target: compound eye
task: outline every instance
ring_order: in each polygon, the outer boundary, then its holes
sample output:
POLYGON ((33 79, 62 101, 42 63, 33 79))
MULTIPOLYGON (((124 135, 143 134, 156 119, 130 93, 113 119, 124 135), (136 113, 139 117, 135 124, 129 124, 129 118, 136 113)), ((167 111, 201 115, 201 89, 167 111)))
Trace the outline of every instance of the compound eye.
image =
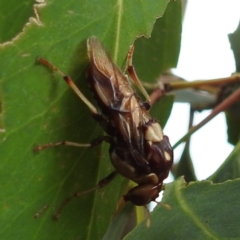
POLYGON ((150 103, 146 102, 143 102, 142 105, 147 111, 150 110, 151 106, 150 103))

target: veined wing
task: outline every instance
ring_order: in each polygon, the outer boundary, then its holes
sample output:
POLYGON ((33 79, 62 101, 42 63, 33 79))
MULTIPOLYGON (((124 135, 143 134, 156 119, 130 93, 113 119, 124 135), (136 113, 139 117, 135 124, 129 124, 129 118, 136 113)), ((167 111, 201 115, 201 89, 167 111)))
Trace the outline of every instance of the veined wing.
POLYGON ((140 100, 133 89, 131 84, 128 79, 111 59, 100 42, 96 37, 89 38, 87 43, 90 62, 90 74, 89 80, 94 91, 99 104, 103 112, 108 118, 112 125, 117 129, 119 136, 125 143, 129 143, 129 146, 133 146, 141 152, 143 151, 143 132, 141 128, 143 124, 147 122, 150 118, 146 110, 142 108, 140 100))
POLYGON ((125 102, 128 102, 128 98, 135 93, 129 81, 127 76, 123 74, 121 70, 118 67, 111 59, 100 42, 96 37, 89 38, 87 43, 90 62, 91 72, 92 78, 92 85, 94 89, 105 106, 114 109, 119 109, 123 101, 123 106, 127 109, 120 109, 123 111, 131 111, 131 110, 125 102))

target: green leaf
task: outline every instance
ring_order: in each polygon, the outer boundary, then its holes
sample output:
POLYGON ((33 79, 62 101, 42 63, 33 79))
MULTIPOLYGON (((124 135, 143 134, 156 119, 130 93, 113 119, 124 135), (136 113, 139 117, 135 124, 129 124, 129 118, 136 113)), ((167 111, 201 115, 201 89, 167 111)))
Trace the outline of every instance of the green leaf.
POLYGON ((6 41, 10 41, 10 40, 18 35, 22 30, 22 29, 28 20, 29 18, 34 16, 33 5, 36 2, 33 0, 18 1, 14 0, 10 0, 6 1, 0 1, 0 43, 2 43, 6 41), (17 15, 17 20, 16 18, 17 15))
POLYGON ((196 179, 196 177, 190 153, 189 149, 190 139, 186 142, 183 152, 179 161, 173 168, 173 173, 175 178, 177 178, 181 176, 184 176, 184 180, 185 178, 186 182, 195 181, 196 179))
POLYGON ((149 82, 155 82, 162 72, 167 69, 176 67, 180 50, 182 21, 181 17, 182 11, 181 1, 171 1, 168 5, 168 7, 162 18, 157 19, 150 39, 146 39, 142 38, 137 40, 135 45, 135 49, 136 53, 134 56, 133 61, 136 66, 136 70, 142 81, 149 82), (150 64, 146 64, 147 61, 150 64))
POLYGON ((240 36, 240 21, 239 24, 237 28, 234 32, 234 33, 229 34, 229 41, 231 45, 231 49, 232 48, 235 60, 236 70, 236 72, 240 72, 240 46, 239 42, 240 36))
MULTIPOLYGON (((86 51, 86 39, 95 34, 103 43, 117 62, 122 65, 130 45, 138 35, 150 36, 151 30, 156 17, 162 15, 166 7, 168 0, 156 1, 115 1, 105 0, 101 1, 49 0, 44 7, 34 9, 39 13, 39 21, 31 19, 25 26, 24 31, 11 41, 0 46, 0 95, 2 123, 0 137, 0 151, 1 167, 0 180, 2 184, 0 216, 0 239, 101 239, 106 231, 112 214, 116 209, 122 177, 118 177, 106 188, 75 199, 64 209, 59 220, 55 222, 51 220, 51 216, 56 212, 63 201, 77 191, 84 191, 96 185, 98 181, 110 173, 113 168, 109 161, 108 144, 92 149, 81 149, 70 147, 57 147, 34 154, 33 149, 34 145, 39 145, 51 142, 66 140, 77 142, 88 142, 98 136, 103 134, 101 129, 92 118, 87 108, 58 76, 44 67, 34 64, 37 57, 41 56, 47 59, 59 68, 63 72, 69 74, 88 98, 95 103, 85 80, 85 71, 88 61, 86 51), (37 219, 32 218, 36 212, 44 210, 37 219)), ((6 40, 11 35, 6 33, 6 40)))
POLYGON ((226 180, 240 178, 240 141, 239 141, 232 152, 224 162, 213 175, 209 177, 209 180, 214 181, 212 182, 218 183, 226 181, 226 180))
POLYGON ((176 90, 172 92, 174 94, 175 98, 175 102, 187 103, 191 104, 192 107, 196 109, 205 109, 212 105, 216 102, 216 94, 211 93, 202 91, 201 90, 191 89, 183 89, 179 90, 176 90))
POLYGON ((128 231, 135 226, 136 222, 136 218, 133 225, 132 221, 129 218, 135 218, 135 207, 133 204, 129 203, 127 203, 121 211, 114 216, 108 229, 103 239, 104 240, 114 239, 115 240, 121 240, 128 231))
MULTIPOLYGON (((225 114, 227 125, 228 142, 234 145, 236 145, 238 142, 240 138, 240 127, 239 123, 240 119, 240 101, 238 101, 229 108, 225 113, 225 114)), ((229 95, 233 93, 234 91, 240 87, 240 85, 239 83, 235 83, 237 84, 233 84, 228 86, 226 86, 225 92, 229 91, 228 93, 229 95)))
MULTIPOLYGON (((239 101, 233 105, 226 113, 226 118, 228 129, 227 134, 228 132, 228 141, 232 144, 236 145, 239 140, 240 136, 240 128, 239 124, 240 118, 239 111, 240 105, 239 101)), ((235 61, 236 71, 236 72, 240 72, 240 45, 239 41, 240 37, 240 21, 239 24, 236 30, 231 34, 229 34, 229 40, 231 47, 233 51, 235 61)), ((229 89, 231 89, 231 87, 233 92, 234 88, 239 88, 239 84, 236 83, 236 84, 232 86, 230 84, 229 89)), ((226 88, 228 91, 227 87, 226 88)))
POLYGON ((150 111, 152 116, 154 116, 159 122, 162 128, 164 128, 171 113, 172 108, 174 101, 174 96, 172 95, 166 95, 162 97, 161 100, 156 102, 152 107, 150 111))
MULTIPOLYGON (((240 101, 238 101, 228 109, 225 113, 227 128, 228 142, 234 145, 236 145, 238 142, 240 138, 240 124, 239 126, 240 118, 240 101)), ((238 83, 237 85, 238 89, 240 86, 238 83)))
POLYGON ((229 181, 219 184, 214 184, 209 181, 194 182, 190 182, 187 187, 183 179, 180 179, 167 185, 162 202, 171 206, 171 210, 168 210, 161 206, 157 206, 151 215, 151 225, 147 230, 144 222, 138 226, 123 239, 126 240, 149 239, 153 240, 164 239, 176 239, 180 240, 191 239, 238 239, 240 235, 240 230, 239 225, 240 221, 240 217, 239 213, 240 209, 239 200, 240 194, 239 189, 240 179, 229 181))

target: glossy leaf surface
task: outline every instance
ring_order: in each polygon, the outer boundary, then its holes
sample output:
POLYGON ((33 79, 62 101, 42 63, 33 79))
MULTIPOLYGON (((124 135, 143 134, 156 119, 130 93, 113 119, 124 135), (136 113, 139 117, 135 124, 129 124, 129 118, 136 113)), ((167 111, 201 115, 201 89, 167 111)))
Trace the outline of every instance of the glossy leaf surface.
POLYGON ((188 239, 238 239, 240 234, 239 224, 240 220, 240 216, 239 214, 240 208, 238 200, 240 196, 239 190, 240 179, 225 182, 220 184, 214 184, 209 181, 193 182, 190 182, 187 187, 183 179, 180 179, 166 186, 166 192, 164 193, 163 202, 171 206, 171 210, 168 210, 161 206, 156 207, 156 208, 151 215, 151 225, 147 230, 144 222, 137 227, 128 235, 123 240, 149 239, 153 240, 162 239, 177 239, 181 240, 188 239))
MULTIPOLYGON (((36 155, 33 151, 34 146, 52 142, 66 140, 78 142, 88 142, 103 133, 101 129, 91 117, 89 110, 63 81, 60 76, 53 74, 48 68, 35 64, 37 57, 42 56, 71 76, 87 97, 95 104, 85 79, 85 70, 88 63, 86 45, 86 39, 90 36, 95 35, 101 40, 110 54, 117 63, 122 66, 130 44, 140 35, 150 36, 156 17, 163 15, 167 6, 168 0, 156 1, 119 1, 113 2, 109 0, 97 1, 77 1, 49 0, 39 8, 34 8, 39 18, 31 19, 20 34, 16 32, 17 38, 0 46, 0 88, 1 116, 0 151, 1 167, 0 180, 3 186, 0 199, 1 204, 0 239, 101 239, 105 233, 112 215, 115 211, 119 197, 122 193, 120 189, 122 178, 118 177, 106 188, 74 200, 65 208, 59 220, 55 222, 50 219, 64 200, 75 192, 88 189, 96 185, 98 181, 111 172, 112 168, 109 159, 107 144, 93 149, 80 149, 72 147, 57 147, 45 150, 36 155), (32 218, 40 209, 45 209, 37 219, 32 218)), ((15 3, 17 8, 21 7, 20 1, 15 3)), ((9 20, 1 24, 9 25, 9 20)))

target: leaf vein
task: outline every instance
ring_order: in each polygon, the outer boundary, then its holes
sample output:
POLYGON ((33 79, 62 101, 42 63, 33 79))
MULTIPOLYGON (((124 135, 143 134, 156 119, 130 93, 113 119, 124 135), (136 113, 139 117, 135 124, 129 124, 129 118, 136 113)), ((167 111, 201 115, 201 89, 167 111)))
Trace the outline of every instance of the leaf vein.
POLYGON ((183 211, 190 217, 199 229, 201 229, 204 234, 211 239, 218 240, 219 238, 215 235, 214 234, 207 226, 200 221, 196 215, 191 209, 192 208, 188 207, 186 200, 185 202, 184 199, 183 194, 181 194, 181 190, 175 188, 175 192, 177 201, 178 201, 180 206, 181 206, 183 211))

